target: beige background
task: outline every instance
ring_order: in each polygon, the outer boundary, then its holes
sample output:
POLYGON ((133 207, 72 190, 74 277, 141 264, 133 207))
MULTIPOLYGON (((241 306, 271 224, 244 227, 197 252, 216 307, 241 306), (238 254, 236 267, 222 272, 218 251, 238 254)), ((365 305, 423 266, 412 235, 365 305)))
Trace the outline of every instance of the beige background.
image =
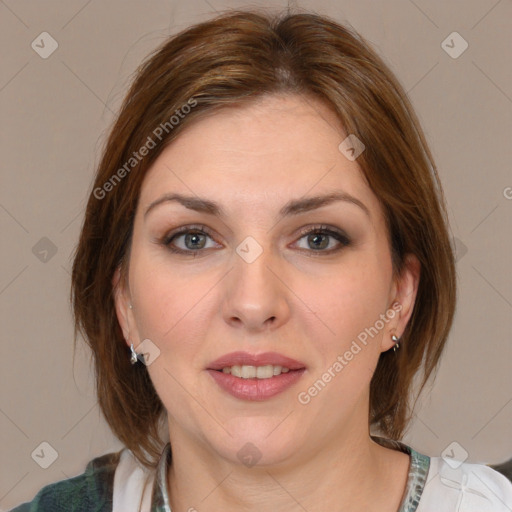
MULTIPOLYGON (((219 0, 86 1, 1 1, 0 6, 0 36, 3 49, 0 84, 2 179, 0 198, 1 247, 0 290, 2 348, 0 414, 0 509, 4 510, 31 498, 43 485, 81 473, 92 457, 121 448, 98 413, 87 350, 80 348, 73 367, 72 330, 68 297, 71 260, 101 143, 133 72, 141 59, 167 36, 224 8, 264 5, 284 7, 286 2, 223 2, 219 0), (58 49, 45 60, 30 45, 45 30, 58 42, 58 49), (58 453, 58 458, 45 470, 30 455, 45 441, 58 453)), ((435 385, 425 395, 406 440, 421 452, 437 457, 454 441, 455 452, 467 451, 470 461, 496 463, 512 457, 512 393, 511 350, 512 274, 510 270, 512 193, 511 152, 512 115, 512 78, 511 65, 512 2, 508 0, 437 1, 415 0, 328 0, 297 4, 349 23, 373 43, 402 81, 418 112, 438 164, 448 199, 453 235, 457 239, 460 297, 455 324, 435 385), (455 60, 440 45, 455 30, 470 46, 455 60)), ((452 52, 460 49, 461 40, 454 40, 452 52)), ((46 458, 52 451, 43 447, 46 458)))

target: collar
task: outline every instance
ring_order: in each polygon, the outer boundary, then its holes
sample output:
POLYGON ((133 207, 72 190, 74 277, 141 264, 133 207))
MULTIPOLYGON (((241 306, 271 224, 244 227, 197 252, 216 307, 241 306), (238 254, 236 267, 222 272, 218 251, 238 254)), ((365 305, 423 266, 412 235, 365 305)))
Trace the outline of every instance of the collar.
POLYGON ((170 507, 167 483, 167 472, 171 462, 171 447, 170 443, 167 443, 164 448, 156 469, 155 480, 151 502, 151 512, 172 512, 170 507))

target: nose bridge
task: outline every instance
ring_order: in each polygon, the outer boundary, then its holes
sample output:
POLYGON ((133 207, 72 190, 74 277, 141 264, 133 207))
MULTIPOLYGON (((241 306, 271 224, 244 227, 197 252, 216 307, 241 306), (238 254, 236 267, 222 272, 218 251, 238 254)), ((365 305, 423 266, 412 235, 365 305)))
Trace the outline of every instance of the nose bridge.
POLYGON ((269 269, 272 265, 273 258, 272 249, 269 243, 261 244, 254 237, 250 236, 245 239, 236 247, 235 266, 233 278, 234 282, 234 286, 233 290, 244 296, 245 300, 249 302, 254 301, 255 303, 265 300, 268 304, 269 296, 276 293, 274 280, 275 276, 269 269))
POLYGON ((262 329, 270 319, 275 323, 283 322, 287 314, 287 304, 285 288, 279 278, 276 266, 276 261, 267 235, 263 234, 257 238, 263 241, 265 237, 264 245, 257 241, 255 236, 247 236, 237 247, 234 256, 234 268, 230 274, 224 301, 224 314, 227 321, 233 321, 237 319, 251 329, 262 329))

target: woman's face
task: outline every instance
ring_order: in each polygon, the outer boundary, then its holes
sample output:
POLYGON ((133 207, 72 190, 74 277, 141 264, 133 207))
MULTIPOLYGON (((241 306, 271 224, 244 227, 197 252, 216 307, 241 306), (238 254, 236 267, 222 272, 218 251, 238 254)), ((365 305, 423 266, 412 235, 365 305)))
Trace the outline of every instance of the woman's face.
POLYGON ((332 112, 317 100, 295 96, 271 96, 251 105, 219 111, 190 125, 157 159, 143 182, 134 227, 127 285, 116 297, 118 317, 128 342, 149 355, 147 370, 168 413, 170 439, 189 440, 206 452, 241 464, 251 460, 272 464, 296 461, 351 436, 355 439, 368 435, 369 384, 381 352, 392 348, 391 334, 401 335, 411 312, 417 286, 418 268, 413 259, 398 281, 393 278, 391 256, 381 205, 365 181, 356 160, 348 159, 338 146, 347 136, 332 112), (342 198, 321 204, 308 198, 337 194, 342 198), (163 200, 174 193, 189 197, 188 201, 163 200), (290 371, 272 377, 278 366, 291 367, 290 371))

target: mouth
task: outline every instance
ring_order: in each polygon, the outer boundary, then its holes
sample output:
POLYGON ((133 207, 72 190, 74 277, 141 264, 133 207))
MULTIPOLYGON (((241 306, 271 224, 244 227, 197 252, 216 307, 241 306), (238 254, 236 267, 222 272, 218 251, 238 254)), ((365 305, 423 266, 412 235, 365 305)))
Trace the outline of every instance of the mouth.
POLYGON ((256 355, 252 355, 246 352, 235 352, 221 357, 208 365, 207 370, 221 389, 238 399, 256 401, 266 400, 282 392, 297 382, 306 370, 305 364, 281 354, 270 352, 256 355))

